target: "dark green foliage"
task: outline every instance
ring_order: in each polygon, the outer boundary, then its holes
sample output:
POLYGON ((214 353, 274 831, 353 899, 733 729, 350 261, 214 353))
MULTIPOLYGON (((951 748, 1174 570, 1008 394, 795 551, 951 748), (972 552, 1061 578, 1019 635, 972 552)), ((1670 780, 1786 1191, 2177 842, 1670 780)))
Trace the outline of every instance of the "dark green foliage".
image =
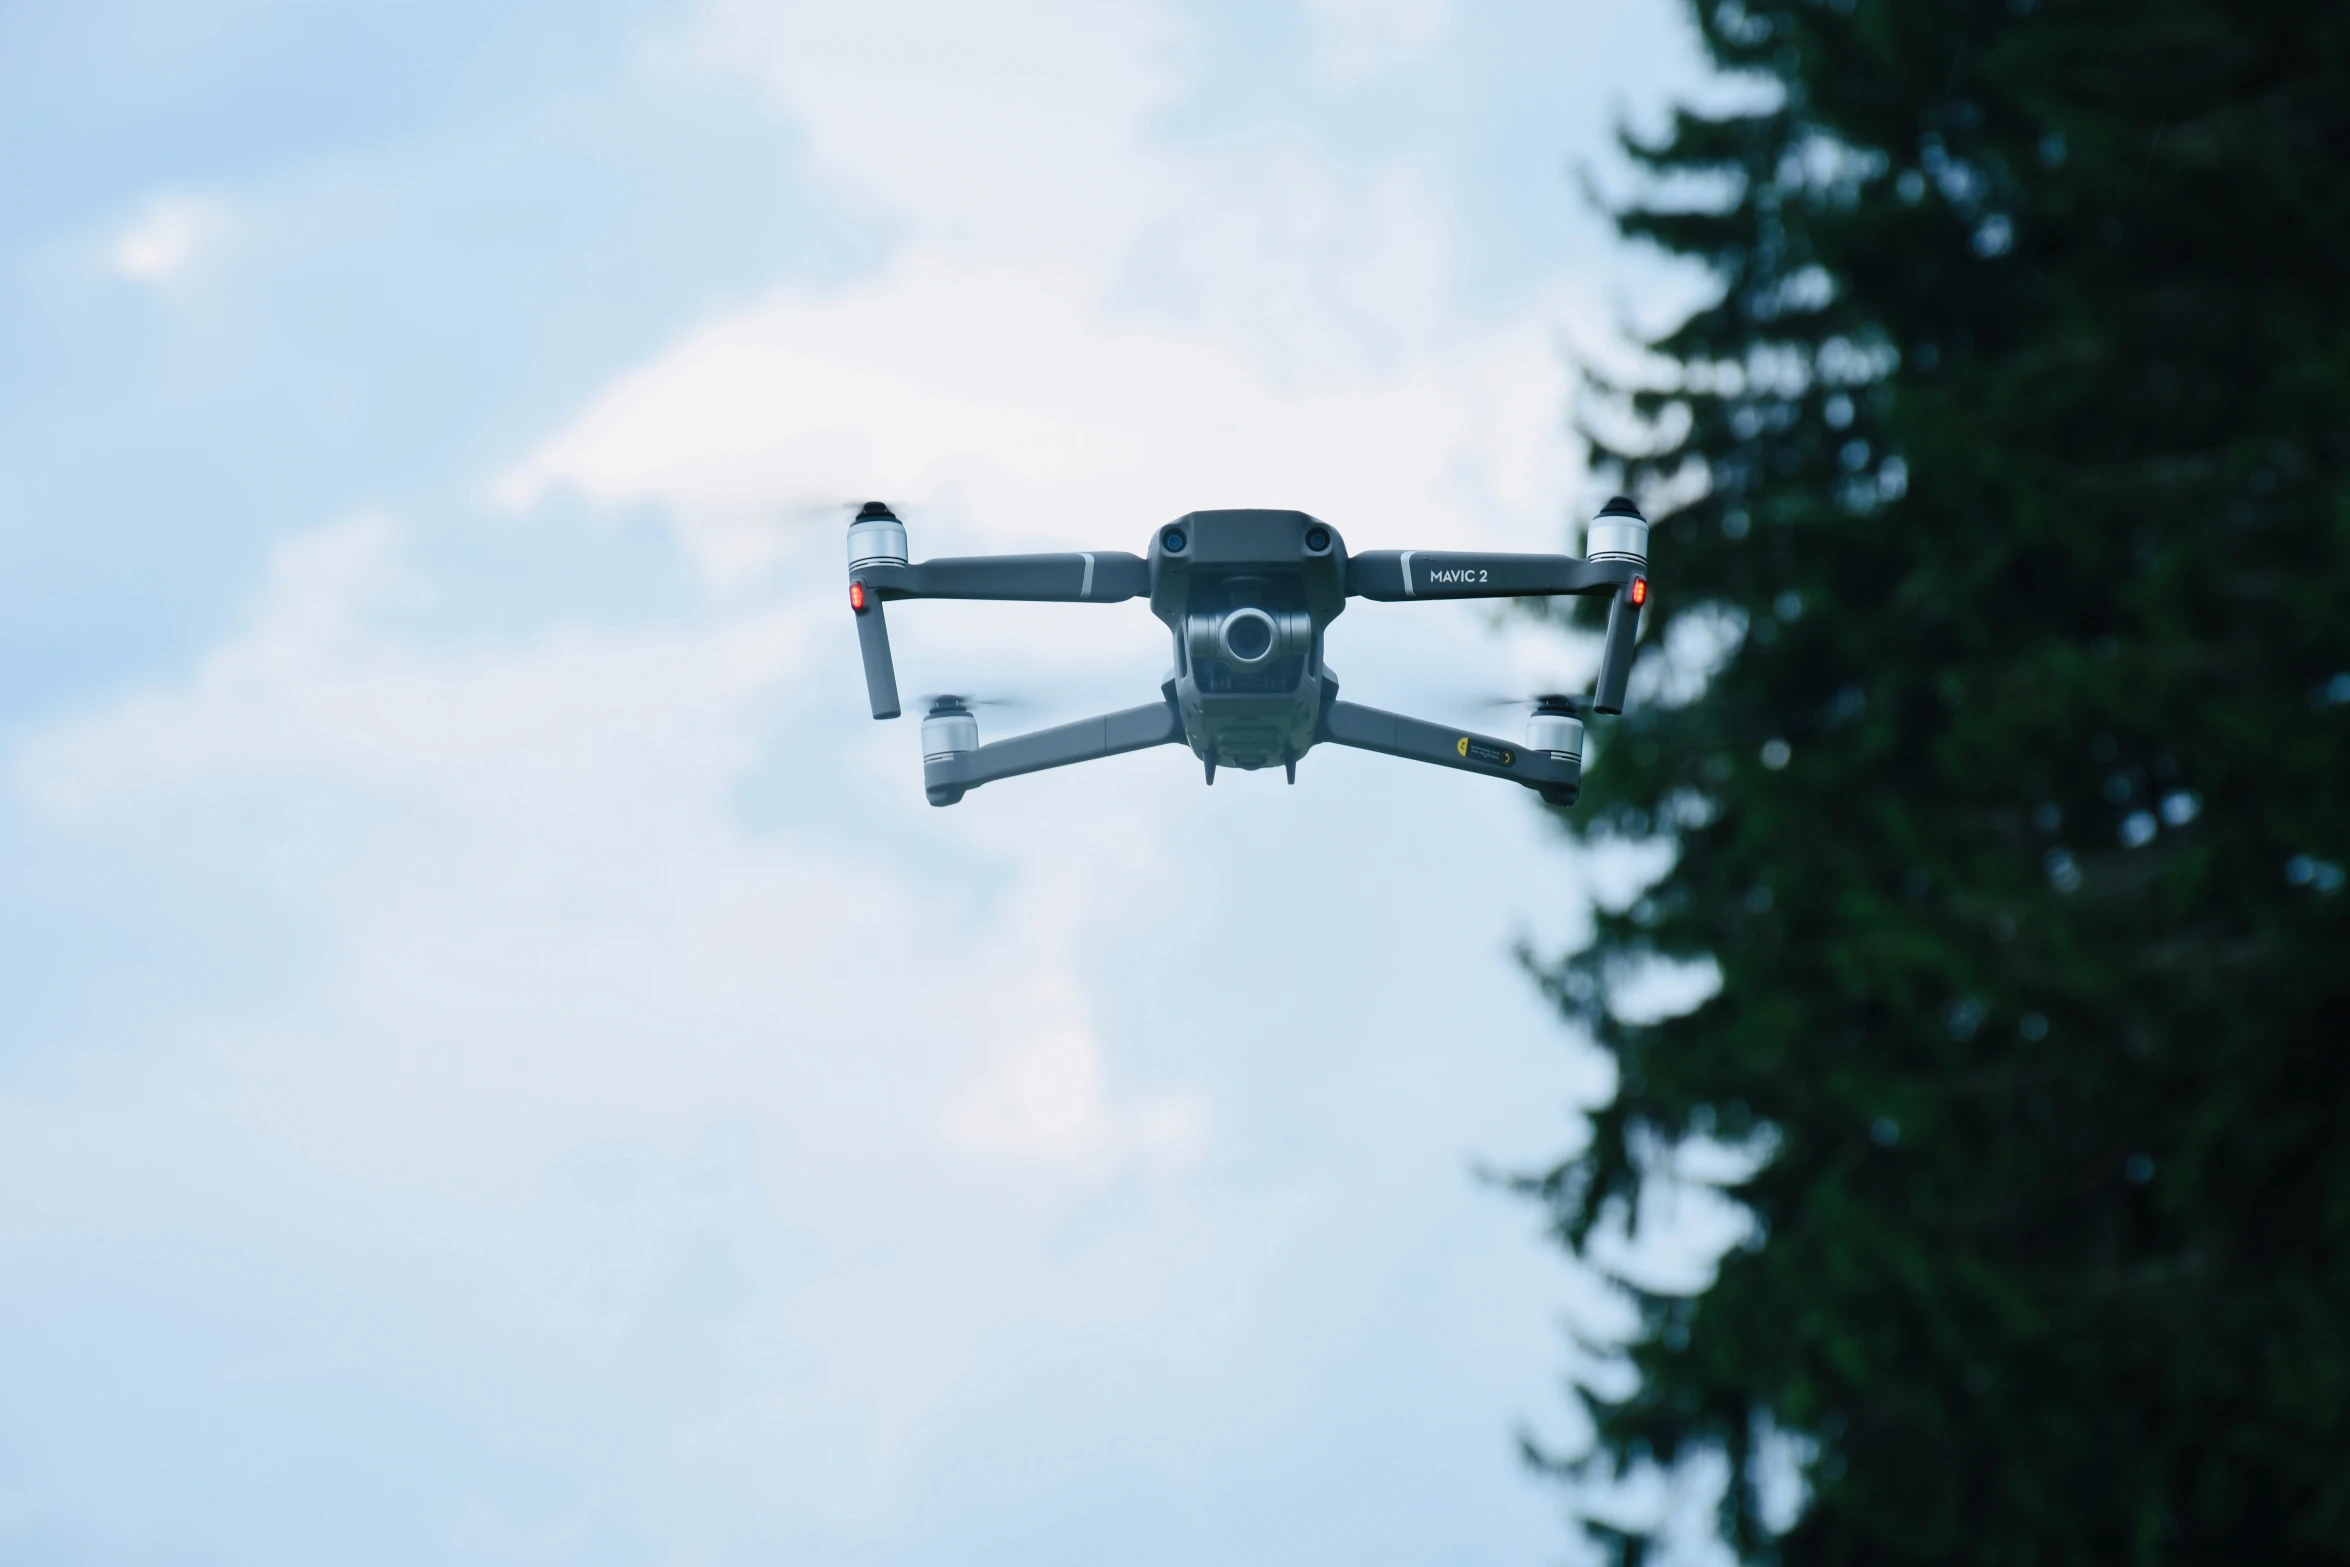
POLYGON ((1677 839, 1676 868, 1545 979, 1620 1062, 1621 1090, 1586 1154, 1531 1182, 1571 1245, 1639 1189, 1645 1149, 1705 1130, 1776 1147, 1740 1195, 1768 1235, 1694 1302, 1648 1296, 1636 1394, 1593 1410, 1612 1459, 1723 1449, 1741 1469, 1761 1418, 1819 1440, 1809 1512, 1774 1542, 1737 1484, 1724 1523, 1745 1558, 1803 1563, 2293 1563, 2350 1561, 2350 846, 2350 5, 2266 0, 1788 0, 1701 12, 1715 57, 1785 89, 1777 111, 1677 122, 1634 155, 1658 180, 1623 232, 1711 265, 1724 294, 1654 346, 1681 378, 1631 397, 1663 445, 1594 444, 1639 495, 1705 494, 1658 521, 1648 659, 1726 611, 1745 636, 1700 696, 1600 727, 1577 830, 1677 839), (1607 981, 1650 954, 1719 961, 1723 990, 1695 1012, 1646 1027, 1607 1014, 1607 981))

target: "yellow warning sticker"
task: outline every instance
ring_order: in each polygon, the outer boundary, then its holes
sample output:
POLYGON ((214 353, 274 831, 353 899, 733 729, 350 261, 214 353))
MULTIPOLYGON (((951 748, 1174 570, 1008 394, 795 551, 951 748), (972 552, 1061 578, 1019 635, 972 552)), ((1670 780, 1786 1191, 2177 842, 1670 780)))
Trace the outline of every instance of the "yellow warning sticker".
POLYGON ((1505 767, 1514 766, 1516 758, 1514 751, 1488 742, 1475 740, 1470 737, 1462 737, 1455 747, 1462 758, 1505 767))

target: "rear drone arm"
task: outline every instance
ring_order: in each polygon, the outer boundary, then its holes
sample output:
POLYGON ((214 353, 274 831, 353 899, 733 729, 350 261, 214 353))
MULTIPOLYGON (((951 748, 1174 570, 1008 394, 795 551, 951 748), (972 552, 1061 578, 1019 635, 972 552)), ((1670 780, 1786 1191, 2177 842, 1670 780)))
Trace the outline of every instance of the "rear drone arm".
POLYGON ((927 799, 936 806, 952 805, 970 789, 1001 779, 1182 741, 1185 733, 1171 693, 1156 702, 977 746, 975 721, 963 712, 934 714, 924 722, 924 777, 927 799))
POLYGON ((1607 715, 1622 712, 1640 616, 1648 595, 1647 568, 1648 523, 1629 499, 1617 496, 1594 518, 1587 535, 1588 558, 1559 555, 1418 551, 1371 551, 1352 556, 1347 562, 1347 594, 1387 602, 1445 599, 1566 596, 1612 594, 1603 658, 1591 710, 1607 715))
POLYGON ((918 598, 1047 602, 1114 603, 1149 593, 1149 569, 1143 558, 1126 552, 1068 553, 951 558, 909 563, 904 525, 884 504, 868 502, 848 529, 850 604, 856 617, 872 715, 876 720, 898 717, 900 709, 883 605, 888 600, 918 598))
MULTIPOLYGON (((1334 700, 1323 711, 1320 741, 1510 780, 1537 790, 1551 804, 1571 804, 1580 788, 1580 754, 1561 751, 1535 750, 1375 708, 1334 700)), ((1579 737, 1579 724, 1570 731, 1579 737)))

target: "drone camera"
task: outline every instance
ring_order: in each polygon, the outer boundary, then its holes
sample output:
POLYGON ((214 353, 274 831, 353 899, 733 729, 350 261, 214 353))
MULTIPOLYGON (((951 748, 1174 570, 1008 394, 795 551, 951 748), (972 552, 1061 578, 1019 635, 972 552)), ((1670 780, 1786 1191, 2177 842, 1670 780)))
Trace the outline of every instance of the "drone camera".
POLYGON ((903 525, 885 503, 874 501, 863 505, 848 529, 848 563, 852 572, 863 566, 880 564, 905 565, 908 561, 907 536, 903 525))
POLYGON ((1161 535, 1161 544, 1167 554, 1181 554, 1186 548, 1189 541, 1183 529, 1179 527, 1168 527, 1161 535))
POLYGON ((1252 666, 1268 658, 1279 638, 1279 629, 1270 614, 1260 609, 1240 608, 1229 612, 1221 618, 1218 634, 1221 652, 1227 661, 1252 666))
POLYGON ((1645 568, 1648 558, 1649 524, 1629 497, 1617 496, 1610 499, 1587 529, 1585 556, 1590 561, 1624 561, 1645 568))
POLYGON ((1304 536, 1304 545, 1307 553, 1317 555, 1327 553, 1331 545, 1332 537, 1328 528, 1320 525, 1316 525, 1308 528, 1304 536))
POLYGON ((1310 646, 1312 635, 1311 615, 1301 611, 1266 610, 1250 605, 1219 612, 1194 613, 1187 618, 1192 660, 1212 659, 1238 669, 1255 670, 1278 657, 1302 653, 1310 646))

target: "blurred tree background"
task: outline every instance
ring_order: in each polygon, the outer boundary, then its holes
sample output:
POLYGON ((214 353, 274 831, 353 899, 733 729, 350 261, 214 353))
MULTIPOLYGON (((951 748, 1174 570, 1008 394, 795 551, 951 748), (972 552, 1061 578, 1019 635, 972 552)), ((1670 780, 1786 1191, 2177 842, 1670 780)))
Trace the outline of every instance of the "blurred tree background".
MULTIPOLYGON (((1716 60, 1780 90, 1769 111, 1677 117, 1659 141, 1630 144, 1649 178, 1621 231, 1712 268, 1721 298, 1652 345, 1666 369, 1618 395, 1646 437, 1594 436, 1595 458, 1658 513, 1645 706, 1596 737, 1577 833, 1676 843, 1674 868, 1543 980, 1618 1060, 1621 1091, 1588 1147, 1526 1183, 1578 1249, 1692 1136, 1769 1149, 1759 1173, 1733 1188, 1759 1227, 1696 1298, 1644 1293, 1637 1391, 1591 1402, 1600 1469, 1721 1452, 1733 1466, 1723 1528, 1746 1561, 2060 1563, 2350 1561, 2350 591, 2350 6, 2314 0, 1706 0, 1697 18, 1716 60), (1610 987, 1654 957, 1719 963, 1721 991, 1688 1015, 1638 1026, 1609 1012, 1610 987), (1774 1428, 1809 1441, 1809 1506, 1783 1536, 1768 1528, 1752 1455, 1774 1428), (1669 677, 1712 648, 1719 667, 1694 695, 1669 677)), ((1598 1531, 1626 1563, 1653 1548, 1640 1532, 1598 1531)))

